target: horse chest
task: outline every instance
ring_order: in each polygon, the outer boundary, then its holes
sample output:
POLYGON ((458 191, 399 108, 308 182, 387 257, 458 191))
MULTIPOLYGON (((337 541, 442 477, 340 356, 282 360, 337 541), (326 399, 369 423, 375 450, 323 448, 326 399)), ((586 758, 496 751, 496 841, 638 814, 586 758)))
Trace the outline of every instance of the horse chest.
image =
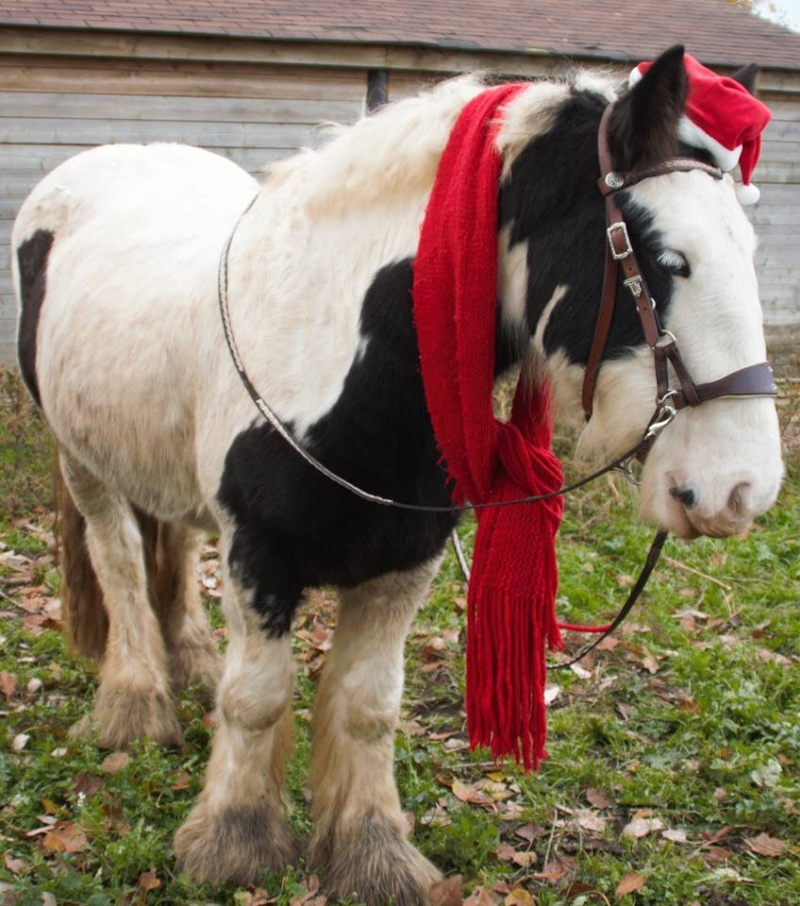
MULTIPOLYGON (((273 632, 285 632, 304 588, 322 585, 354 586, 383 573, 414 568, 439 554, 456 519, 452 514, 430 514, 385 507, 363 501, 314 470, 268 425, 260 424, 240 432, 227 451, 216 501, 235 525, 229 559, 230 570, 253 594, 253 604, 273 632)), ((377 273, 365 297, 360 322, 360 352, 353 360, 335 404, 302 434, 303 445, 327 468, 366 491, 406 503, 447 507, 450 501, 426 407, 417 365, 417 351, 410 310, 411 262, 407 261, 385 267, 377 273)))

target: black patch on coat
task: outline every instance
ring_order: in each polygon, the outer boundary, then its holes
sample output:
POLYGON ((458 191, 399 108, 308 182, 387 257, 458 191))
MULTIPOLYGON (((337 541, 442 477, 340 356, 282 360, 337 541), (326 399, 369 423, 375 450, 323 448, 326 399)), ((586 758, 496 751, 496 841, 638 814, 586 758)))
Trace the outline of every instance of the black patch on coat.
POLYGON ((41 402, 36 371, 37 333, 42 304, 45 298, 47 265, 55 234, 44 230, 39 230, 19 245, 17 255, 21 295, 21 307, 18 337, 18 356, 22 377, 33 399, 41 407, 41 402))
MULTIPOLYGON (((555 308, 542 339, 548 356, 561 349, 572 363, 586 365, 602 294, 606 238, 605 205, 596 185, 599 172, 597 133, 605 100, 590 93, 576 93, 561 104, 552 129, 530 142, 513 164, 510 180, 501 187, 499 219, 501 228, 510 225, 510 245, 527 241, 528 285, 527 314, 529 331, 533 333, 544 309, 559 286, 567 286, 567 292, 555 308)), ((672 279, 655 261, 664 244, 646 212, 632 204, 629 194, 622 191, 616 198, 628 223, 631 240, 641 268, 662 315, 668 310, 672 292, 672 279)), ((620 357, 645 341, 640 321, 632 297, 619 281, 617 301, 604 358, 620 357)))
MULTIPOLYGON (((271 636, 287 632, 304 589, 323 585, 351 587, 388 572, 412 569, 439 554, 457 518, 453 514, 419 513, 368 503, 325 478, 300 458, 270 426, 262 424, 241 432, 228 451, 218 497, 237 522, 229 558, 232 571, 254 594, 254 604, 271 636)), ((365 353, 353 361, 337 404, 305 434, 303 445, 330 470, 370 493, 413 504, 450 506, 450 496, 430 423, 419 370, 417 341, 412 318, 412 262, 404 261, 380 269, 365 297, 359 330, 367 342, 365 353)))

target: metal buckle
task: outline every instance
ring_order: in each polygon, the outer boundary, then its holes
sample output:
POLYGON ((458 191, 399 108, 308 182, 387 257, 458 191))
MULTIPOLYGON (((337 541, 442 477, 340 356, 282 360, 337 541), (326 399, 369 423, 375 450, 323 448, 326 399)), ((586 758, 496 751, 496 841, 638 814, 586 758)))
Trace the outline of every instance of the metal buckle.
POLYGON ((671 400, 679 392, 673 389, 669 389, 656 403, 656 412, 644 436, 644 440, 649 440, 656 437, 661 431, 673 421, 677 414, 677 409, 672 405, 671 400))
POLYGON ((633 250, 630 241, 626 223, 623 221, 618 221, 608 226, 606 232, 612 256, 615 260, 621 260, 632 254, 633 250), (614 232, 620 232, 624 241, 625 245, 624 249, 620 252, 617 251, 614 240, 614 232))
POLYGON ((643 280, 640 274, 632 277, 628 278, 623 281, 625 287, 630 290, 631 293, 634 298, 639 298, 642 294, 642 288, 643 280))

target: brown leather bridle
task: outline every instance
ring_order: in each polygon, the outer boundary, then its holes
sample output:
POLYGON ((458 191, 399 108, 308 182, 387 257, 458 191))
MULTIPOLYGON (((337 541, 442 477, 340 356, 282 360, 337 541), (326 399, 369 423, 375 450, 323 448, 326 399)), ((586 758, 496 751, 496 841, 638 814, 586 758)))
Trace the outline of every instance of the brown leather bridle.
POLYGON ((601 302, 583 383, 582 402, 587 421, 591 418, 596 384, 615 308, 620 267, 624 276, 624 285, 630 292, 641 320, 645 341, 653 352, 656 377, 656 409, 645 431, 639 457, 643 459, 661 429, 671 422, 679 410, 687 406, 693 407, 707 401, 723 397, 773 397, 778 393, 771 367, 767 361, 751 365, 708 383, 696 384, 680 354, 675 337, 661 325, 655 302, 650 293, 632 248, 625 219, 616 201, 616 193, 646 179, 677 172, 700 170, 715 179, 724 178, 721 169, 690 158, 674 158, 649 168, 623 173, 615 171, 608 145, 608 124, 614 105, 609 104, 602 115, 598 136, 598 151, 601 175, 597 185, 605 199, 607 237, 604 281, 601 302), (670 387, 670 364, 679 383, 679 388, 670 387))

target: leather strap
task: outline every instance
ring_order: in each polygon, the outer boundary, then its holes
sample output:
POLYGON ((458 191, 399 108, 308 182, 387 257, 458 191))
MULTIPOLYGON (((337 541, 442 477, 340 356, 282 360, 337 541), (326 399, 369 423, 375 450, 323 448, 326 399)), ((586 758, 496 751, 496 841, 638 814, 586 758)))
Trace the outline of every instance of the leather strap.
MULTIPOLYGON (((586 419, 591 418, 596 384, 614 313, 620 269, 638 312, 646 341, 653 351, 657 390, 656 409, 650 425, 663 421, 665 415, 672 417, 680 409, 721 397, 776 396, 777 392, 771 367, 765 362, 749 366, 712 382, 696 385, 680 354, 674 337, 662 328, 656 308, 633 251, 624 217, 615 199, 615 193, 645 179, 679 171, 701 170, 718 180, 724 175, 719 168, 694 160, 682 158, 668 160, 652 167, 626 173, 615 173, 608 143, 608 124, 613 108, 611 103, 603 112, 598 133, 598 155, 601 175, 598 186, 606 204, 607 236, 603 290, 582 388, 582 403, 586 419), (680 385, 680 389, 670 388, 670 364, 680 385)), ((648 429, 642 451, 644 455, 654 439, 654 433, 648 429)))

